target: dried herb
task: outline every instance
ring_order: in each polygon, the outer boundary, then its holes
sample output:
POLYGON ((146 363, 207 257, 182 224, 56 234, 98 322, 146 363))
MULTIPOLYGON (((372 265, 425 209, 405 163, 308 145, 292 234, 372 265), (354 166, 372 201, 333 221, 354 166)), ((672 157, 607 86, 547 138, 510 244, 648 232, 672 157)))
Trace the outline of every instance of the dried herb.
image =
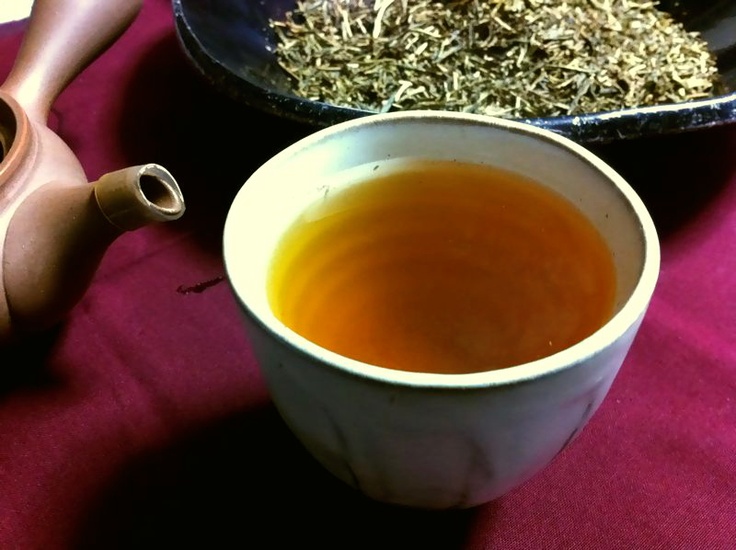
POLYGON ((700 34, 689 32, 669 14, 658 9, 656 1, 632 0, 300 0, 283 21, 270 21, 277 38, 276 55, 280 65, 294 78, 296 93, 311 100, 375 111, 423 108, 475 112, 516 118, 568 115, 678 102, 713 96, 719 78, 714 57, 700 34))

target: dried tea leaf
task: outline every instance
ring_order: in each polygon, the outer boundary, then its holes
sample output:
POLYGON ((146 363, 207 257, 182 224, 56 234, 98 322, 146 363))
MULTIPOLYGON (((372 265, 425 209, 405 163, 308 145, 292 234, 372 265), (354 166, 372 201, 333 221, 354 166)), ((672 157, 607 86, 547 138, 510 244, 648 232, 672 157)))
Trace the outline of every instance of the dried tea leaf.
POLYGON ((270 21, 277 38, 276 56, 281 67, 294 78, 296 93, 311 100, 375 111, 411 109, 443 109, 517 118, 570 115, 686 101, 713 96, 719 78, 715 59, 702 37, 687 30, 670 15, 657 9, 657 1, 631 0, 298 0, 297 9, 286 14, 284 21, 270 21))

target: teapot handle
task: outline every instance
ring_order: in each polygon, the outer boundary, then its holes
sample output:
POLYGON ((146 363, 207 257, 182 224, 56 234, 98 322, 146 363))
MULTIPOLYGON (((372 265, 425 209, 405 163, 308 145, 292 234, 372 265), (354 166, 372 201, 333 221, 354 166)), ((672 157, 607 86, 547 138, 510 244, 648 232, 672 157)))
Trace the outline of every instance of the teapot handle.
POLYGON ((140 11, 143 0, 35 0, 20 49, 10 73, 0 89, 14 97, 30 117, 42 122, 46 122, 52 104, 69 83, 128 28, 140 11))

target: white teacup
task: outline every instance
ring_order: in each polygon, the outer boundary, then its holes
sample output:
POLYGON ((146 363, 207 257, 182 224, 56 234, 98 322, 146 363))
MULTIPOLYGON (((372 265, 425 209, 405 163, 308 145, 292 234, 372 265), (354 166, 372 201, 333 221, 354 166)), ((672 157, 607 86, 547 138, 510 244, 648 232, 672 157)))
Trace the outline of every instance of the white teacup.
POLYGON ((654 290, 659 271, 659 243, 651 217, 635 192, 618 174, 588 150, 556 134, 513 121, 457 113, 416 111, 375 115, 346 122, 316 132, 280 152, 252 174, 233 201, 224 229, 224 257, 228 279, 244 315, 244 325, 268 384, 275 405, 297 438, 334 475, 377 501, 430 509, 473 507, 499 497, 539 472, 582 430, 605 397, 635 337, 654 290), (579 343, 543 359, 503 369, 470 374, 436 374, 399 371, 354 361, 318 346, 281 324, 268 305, 267 280, 270 263, 279 239, 298 214, 324 193, 324 182, 355 166, 403 157, 481 162, 521 173, 557 190, 578 206, 598 229, 614 254, 617 279, 615 314, 605 325, 579 343))

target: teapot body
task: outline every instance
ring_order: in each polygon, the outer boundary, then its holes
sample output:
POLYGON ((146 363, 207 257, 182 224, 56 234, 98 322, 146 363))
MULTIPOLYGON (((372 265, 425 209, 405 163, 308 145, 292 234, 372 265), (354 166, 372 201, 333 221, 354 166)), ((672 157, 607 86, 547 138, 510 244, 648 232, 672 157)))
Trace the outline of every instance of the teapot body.
POLYGON ((8 224, 19 204, 30 194, 44 184, 60 180, 84 185, 88 183, 83 167, 70 147, 52 130, 44 123, 35 122, 29 118, 18 102, 11 96, 0 89, 0 133, 2 133, 2 153, 0 165, 0 242, 4 242, 8 224))
POLYGON ((19 53, 11 72, 0 88, 0 345, 13 342, 26 334, 55 325, 82 296, 107 248, 121 234, 150 223, 176 220, 184 213, 184 200, 177 183, 166 169, 156 164, 137 165, 106 174, 94 182, 89 182, 79 159, 63 139, 48 126, 47 119, 51 104, 69 81, 117 38, 134 19, 142 5, 140 0, 36 0, 19 53))
MULTIPOLYGON (((80 186, 89 184, 80 162, 64 141, 54 132, 44 124, 32 121, 14 98, 0 90, 0 130, 2 134, 2 154, 0 166, 0 343, 12 339, 15 332, 11 318, 9 298, 5 283, 5 273, 8 262, 5 257, 8 231, 15 213, 23 202, 40 187, 50 182, 61 181, 80 186)), ((48 210, 54 208, 54 204, 49 204, 34 213, 40 220, 49 216, 48 210)), ((42 262, 43 258, 29 258, 28 261, 42 262)), ((29 240, 34 236, 26 235, 29 240)))

